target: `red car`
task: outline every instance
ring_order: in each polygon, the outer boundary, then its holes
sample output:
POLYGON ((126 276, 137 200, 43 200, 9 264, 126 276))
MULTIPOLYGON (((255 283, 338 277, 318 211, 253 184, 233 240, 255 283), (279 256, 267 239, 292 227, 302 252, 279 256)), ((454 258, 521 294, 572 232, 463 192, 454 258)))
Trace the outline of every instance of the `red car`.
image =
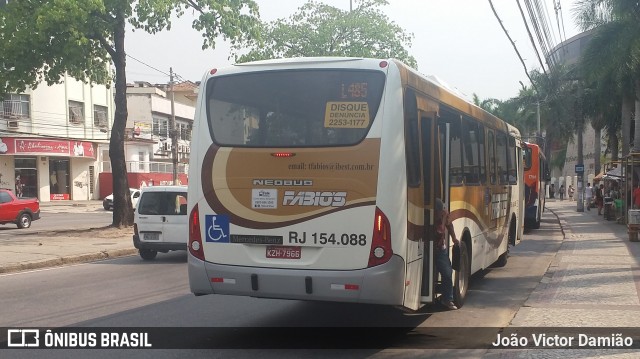
POLYGON ((17 198, 12 191, 5 189, 0 189, 0 224, 14 223, 20 228, 27 228, 31 226, 31 222, 40 218, 40 213, 39 202, 37 198, 17 198))

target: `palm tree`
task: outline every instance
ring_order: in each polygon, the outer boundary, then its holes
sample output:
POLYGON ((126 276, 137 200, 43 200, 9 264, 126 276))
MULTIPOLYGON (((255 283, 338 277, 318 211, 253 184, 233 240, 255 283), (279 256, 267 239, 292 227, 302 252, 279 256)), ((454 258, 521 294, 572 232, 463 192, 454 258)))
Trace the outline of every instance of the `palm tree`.
POLYGON ((635 124, 633 152, 640 152, 640 59, 638 55, 640 51, 640 2, 625 0, 580 0, 574 10, 579 26, 584 30, 594 30, 593 36, 582 56, 581 62, 585 73, 590 82, 603 83, 607 80, 615 79, 620 91, 621 118, 623 131, 623 155, 627 154, 629 141, 626 137, 629 127, 631 99, 635 99, 635 124))

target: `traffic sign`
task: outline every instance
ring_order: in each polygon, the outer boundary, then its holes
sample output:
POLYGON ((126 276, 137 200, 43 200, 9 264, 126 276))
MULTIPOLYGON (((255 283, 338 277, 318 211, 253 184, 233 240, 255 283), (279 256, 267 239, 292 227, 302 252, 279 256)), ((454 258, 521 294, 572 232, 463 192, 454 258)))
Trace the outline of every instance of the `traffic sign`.
POLYGON ((575 172, 578 173, 584 173, 584 165, 580 164, 581 165, 575 165, 575 172))

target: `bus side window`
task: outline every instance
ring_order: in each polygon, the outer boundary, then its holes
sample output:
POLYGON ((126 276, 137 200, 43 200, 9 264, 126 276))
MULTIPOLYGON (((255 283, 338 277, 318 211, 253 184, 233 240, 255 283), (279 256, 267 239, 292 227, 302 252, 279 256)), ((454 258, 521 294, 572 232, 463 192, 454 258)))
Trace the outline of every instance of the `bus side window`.
POLYGON ((420 163, 420 155, 418 123, 418 119, 417 102, 415 92, 408 87, 405 92, 404 106, 405 116, 405 147, 406 155, 407 177, 407 183, 409 187, 419 187, 421 182, 420 163))
POLYGON ((509 184, 517 184, 517 178, 518 180, 517 171, 518 169, 516 161, 516 153, 515 138, 509 136, 508 141, 508 153, 507 157, 508 165, 508 178, 509 184))
POLYGON ((497 133, 496 136, 496 159, 497 175, 499 184, 508 184, 508 172, 507 149, 508 149, 506 137, 505 133, 497 133))
POLYGON ((488 139, 487 146, 489 165, 489 169, 488 171, 490 180, 490 184, 496 184, 496 166, 495 143, 493 130, 488 130, 488 139))
POLYGON ((484 126, 478 123, 478 145, 479 167, 479 179, 480 183, 484 185, 487 181, 486 174, 485 137, 484 126))
POLYGON ((466 118, 463 122, 462 136, 463 136, 462 144, 463 152, 463 158, 464 178, 465 184, 477 184, 480 182, 478 157, 477 155, 479 146, 478 135, 478 126, 476 122, 470 118, 466 118))
POLYGON ((450 185, 462 185, 464 182, 464 169, 463 164, 462 141, 461 116, 457 113, 451 110, 441 107, 441 120, 450 123, 450 185))

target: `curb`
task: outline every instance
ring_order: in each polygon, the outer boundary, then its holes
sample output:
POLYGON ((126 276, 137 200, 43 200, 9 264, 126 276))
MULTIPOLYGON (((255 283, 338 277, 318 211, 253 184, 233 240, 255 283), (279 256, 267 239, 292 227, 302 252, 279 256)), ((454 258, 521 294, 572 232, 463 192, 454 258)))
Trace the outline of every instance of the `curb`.
POLYGON ((110 259, 137 254, 138 250, 134 248, 128 249, 120 249, 97 252, 97 253, 75 255, 33 262, 18 263, 0 267, 0 274, 14 273, 22 271, 38 269, 83 263, 99 260, 110 259))
POLYGON ((555 217, 560 227, 560 229, 563 235, 563 240, 567 238, 567 235, 565 231, 565 227, 559 217, 557 213, 545 205, 544 210, 547 210, 551 212, 555 217))

